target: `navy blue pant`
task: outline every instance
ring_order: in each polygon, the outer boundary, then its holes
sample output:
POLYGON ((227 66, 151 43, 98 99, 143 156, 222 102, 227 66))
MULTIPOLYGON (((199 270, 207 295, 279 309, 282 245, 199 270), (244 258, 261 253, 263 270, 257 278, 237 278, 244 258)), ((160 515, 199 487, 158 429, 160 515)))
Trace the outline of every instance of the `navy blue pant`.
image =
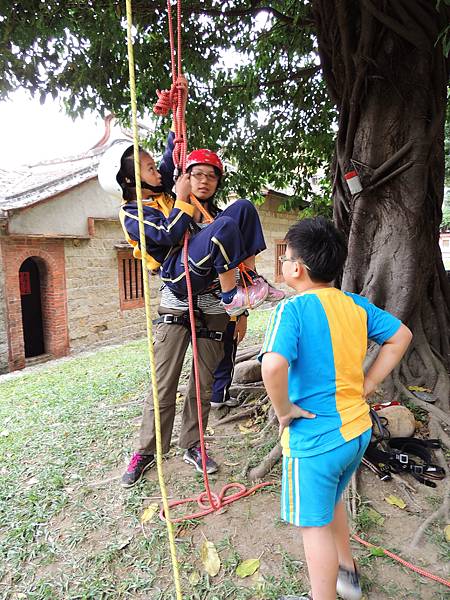
POLYGON ((224 356, 214 372, 214 380, 211 401, 218 404, 230 399, 229 391, 233 376, 235 360, 237 349, 237 341, 234 336, 236 325, 236 321, 230 321, 225 331, 223 340, 224 344, 224 356))
MULTIPOLYGON (((194 295, 204 292, 220 274, 236 268, 241 262, 251 256, 259 254, 266 246, 258 213, 251 202, 241 199, 232 204, 220 213, 213 222, 202 229, 189 239, 189 270, 194 295)), ((161 278, 174 293, 181 296, 187 296, 183 258, 183 249, 180 250, 167 259, 161 267, 161 278)))

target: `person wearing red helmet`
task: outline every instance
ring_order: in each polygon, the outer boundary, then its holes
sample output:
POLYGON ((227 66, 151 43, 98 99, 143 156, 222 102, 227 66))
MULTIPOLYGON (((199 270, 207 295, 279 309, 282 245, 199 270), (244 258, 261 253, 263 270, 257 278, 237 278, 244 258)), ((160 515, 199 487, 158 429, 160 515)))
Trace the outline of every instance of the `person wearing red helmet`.
MULTIPOLYGON (((191 339, 187 312, 185 275, 182 254, 184 234, 189 231, 189 267, 195 305, 200 309, 196 313, 196 324, 200 362, 201 396, 203 421, 206 426, 209 412, 214 370, 223 355, 223 336, 229 321, 227 314, 239 315, 245 311, 249 302, 255 307, 268 296, 268 284, 262 279, 248 286, 246 296, 236 285, 235 268, 242 260, 254 271, 255 255, 266 248, 258 216, 252 203, 241 199, 221 213, 212 201, 224 170, 218 155, 210 152, 191 153, 188 173, 178 178, 175 199, 171 192, 174 166, 172 159, 173 137, 172 133, 159 170, 148 153, 140 148, 140 160, 146 246, 145 262, 149 271, 160 273, 163 283, 158 318, 155 322, 155 359, 159 392, 163 453, 169 451, 175 414, 176 392, 184 356, 191 339), (215 221, 208 225, 191 201, 191 193, 207 207, 215 221), (210 288, 218 276, 222 291, 222 302, 210 293, 210 288)), ((126 238, 133 247, 135 257, 141 258, 133 153, 128 141, 113 146, 104 156, 99 169, 99 181, 105 191, 120 196, 123 202, 119 215, 126 238)), ((139 481, 146 470, 154 464, 155 438, 153 400, 150 392, 145 401, 138 450, 134 454, 121 481, 123 487, 131 487, 139 481)), ((191 380, 185 400, 178 444, 186 450, 183 459, 202 472, 195 394, 191 380)), ((208 473, 215 472, 219 466, 207 455, 206 466, 208 473)))
MULTIPOLYGON (((176 181, 176 200, 167 194, 150 188, 150 171, 146 168, 154 166, 147 153, 141 151, 140 158, 143 171, 141 177, 144 183, 144 223, 146 239, 146 260, 150 270, 159 271, 162 280, 177 296, 186 297, 187 289, 182 250, 184 236, 187 231, 190 235, 188 260, 193 293, 198 294, 207 290, 218 276, 220 285, 223 307, 230 316, 237 316, 250 308, 255 308, 265 301, 269 292, 269 284, 255 273, 255 256, 266 248, 259 216, 253 204, 247 200, 238 200, 217 215, 212 223, 205 223, 203 216, 191 200, 191 193, 203 203, 209 204, 217 189, 221 174, 218 164, 222 164, 215 153, 202 151, 200 160, 214 163, 191 161, 188 171, 176 181), (245 287, 237 286, 234 271, 242 262, 250 272, 250 278, 245 287)), ((138 206, 134 199, 129 202, 127 194, 119 215, 127 240, 133 245, 135 256, 140 258, 138 206)), ((116 180, 128 179, 122 173, 123 159, 116 180)), ((128 163, 134 160, 129 156, 128 163)))

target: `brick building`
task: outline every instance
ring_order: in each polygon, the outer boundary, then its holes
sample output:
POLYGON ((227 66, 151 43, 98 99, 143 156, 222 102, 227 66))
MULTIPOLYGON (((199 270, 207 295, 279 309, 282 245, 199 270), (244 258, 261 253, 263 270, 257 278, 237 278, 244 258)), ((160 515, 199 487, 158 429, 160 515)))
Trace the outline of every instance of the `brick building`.
MULTIPOLYGON (((141 264, 132 257, 131 250, 125 242, 117 217, 118 201, 106 195, 99 186, 96 175, 101 150, 94 150, 82 156, 25 167, 13 172, 0 171, 1 194, 0 199, 0 373, 20 369, 33 362, 66 355, 74 351, 83 350, 144 336, 144 326, 141 264)), ((265 202, 258 208, 269 248, 259 258, 258 268, 267 278, 279 280, 277 255, 284 251, 282 239, 289 225, 296 220, 297 214, 277 212, 278 207, 285 195, 265 190, 265 202)), ((151 295, 156 300, 159 284, 158 276, 151 279, 151 295)))

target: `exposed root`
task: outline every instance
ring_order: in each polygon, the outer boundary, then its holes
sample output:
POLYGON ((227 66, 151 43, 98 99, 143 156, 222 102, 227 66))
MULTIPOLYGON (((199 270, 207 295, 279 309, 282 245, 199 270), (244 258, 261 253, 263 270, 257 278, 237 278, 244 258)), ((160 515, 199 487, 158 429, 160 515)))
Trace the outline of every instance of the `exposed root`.
MULTIPOLYGON (((410 547, 413 549, 417 549, 426 530, 431 524, 441 518, 444 518, 446 522, 448 521, 450 508, 450 490, 449 469, 442 450, 435 450, 435 454, 441 467, 443 468, 446 473, 446 482, 444 492, 443 504, 427 518, 417 530, 411 542, 410 547)), ((430 420, 430 435, 433 437, 440 437, 442 430, 436 419, 432 418, 430 420)))
POLYGON ((422 524, 417 530, 411 542, 410 547, 412 549, 416 549, 419 545, 424 534, 429 525, 440 518, 447 514, 449 503, 449 490, 447 489, 446 497, 444 500, 444 502, 439 509, 432 513, 422 524))
POLYGON ((434 416, 440 421, 444 423, 450 427, 450 415, 448 415, 442 410, 436 406, 419 399, 415 396, 411 394, 411 400, 418 406, 422 408, 434 416))
POLYGON ((277 443, 274 447, 264 458, 260 463, 260 464, 253 468, 248 472, 248 478, 252 483, 258 480, 263 479, 280 459, 282 455, 282 448, 280 443, 277 443))
POLYGON ((218 426, 237 421, 247 417, 253 414, 257 408, 255 405, 244 410, 242 410, 237 413, 235 413, 217 421, 215 425, 218 426))

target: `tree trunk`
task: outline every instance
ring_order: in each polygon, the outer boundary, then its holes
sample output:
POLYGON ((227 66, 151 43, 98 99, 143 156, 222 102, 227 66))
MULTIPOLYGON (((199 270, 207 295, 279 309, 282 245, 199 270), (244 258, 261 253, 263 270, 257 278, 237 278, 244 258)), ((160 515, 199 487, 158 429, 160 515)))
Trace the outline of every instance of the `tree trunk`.
POLYGON ((407 355, 390 381, 407 394, 406 385, 420 385, 433 389, 442 408, 448 411, 450 347, 449 343, 450 291, 438 244, 444 179, 444 127, 446 107, 446 92, 450 64, 437 40, 440 32, 450 20, 450 9, 442 3, 438 12, 435 1, 428 0, 314 0, 314 11, 318 33, 319 52, 327 85, 340 113, 334 165, 334 219, 348 238, 349 254, 342 281, 342 289, 363 294, 404 321, 413 331, 414 339, 407 355), (351 195, 343 174, 355 169, 358 173, 363 187, 362 194, 351 195))

